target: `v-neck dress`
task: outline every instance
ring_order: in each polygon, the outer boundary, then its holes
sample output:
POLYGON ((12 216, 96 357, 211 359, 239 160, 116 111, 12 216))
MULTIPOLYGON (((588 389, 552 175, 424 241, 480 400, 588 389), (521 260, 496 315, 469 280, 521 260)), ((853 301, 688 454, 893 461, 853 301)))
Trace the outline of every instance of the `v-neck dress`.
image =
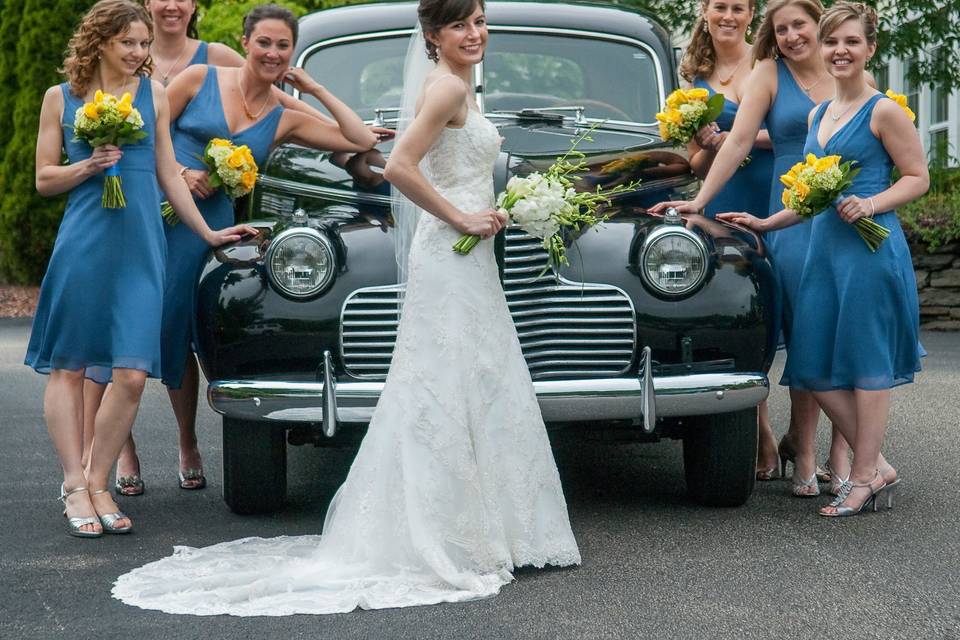
MULTIPOLYGON (((873 220, 891 232, 875 253, 871 252, 851 224, 844 222, 832 206, 808 222, 797 225, 810 228, 810 240, 797 297, 797 308, 804 311, 796 315, 783 378, 791 388, 819 391, 839 389, 881 390, 912 381, 915 372, 920 370, 919 311, 917 292, 910 251, 895 211, 878 211, 873 220)), ((870 122, 876 104, 887 97, 877 94, 868 100, 847 124, 835 132, 822 148, 816 135, 829 101, 819 107, 807 137, 805 152, 821 155, 840 155, 843 161, 856 160, 861 170, 844 196, 871 197, 889 188, 893 162, 880 141, 870 130, 870 122)))
MULTIPOLYGON (((718 213, 732 211, 745 211, 761 218, 767 217, 769 210, 769 196, 773 171, 773 154, 771 150, 754 147, 750 153, 750 162, 738 169, 705 209, 705 214, 712 219, 718 213)), ((739 105, 725 97, 722 111, 716 122, 721 131, 729 132, 732 128, 739 105)), ((716 93, 706 81, 698 77, 693 82, 695 87, 706 89, 712 95, 716 93)))
MULTIPOLYGON (((167 277, 163 300, 162 353, 162 381, 170 388, 180 388, 185 364, 194 336, 196 281, 210 247, 184 224, 174 226, 164 225, 167 239, 167 277)), ((199 91, 189 102, 173 126, 173 144, 177 161, 191 169, 207 169, 201 158, 208 142, 213 138, 229 139, 235 144, 249 147, 258 166, 262 166, 272 146, 283 109, 279 104, 254 124, 234 134, 230 132, 223 108, 215 66, 207 66, 207 74, 199 91)), ((218 190, 206 199, 194 199, 210 229, 221 229, 234 224, 233 202, 222 190, 218 190)))
MULTIPOLYGON (((766 118, 766 125, 772 142, 774 157, 769 199, 769 215, 782 210, 782 194, 784 187, 778 178, 804 157, 803 151, 807 136, 807 122, 809 114, 815 104, 800 88, 783 60, 777 59, 777 93, 766 118)), ((809 241, 810 225, 795 225, 765 234, 765 241, 771 255, 772 263, 782 293, 782 306, 781 327, 785 340, 789 346, 796 305, 796 296, 809 241)))
MULTIPOLYGON (((156 378, 161 373, 160 340, 161 304, 164 281, 164 236, 159 211, 160 194, 156 178, 155 135, 156 124, 150 79, 142 77, 132 105, 140 112, 148 136, 135 143, 124 145, 119 167, 127 205, 120 209, 104 209, 101 205, 104 173, 92 175, 71 190, 43 282, 24 363, 45 374, 55 369, 84 370, 86 377, 103 384, 111 380, 113 367, 139 369, 156 378)), ((64 106, 62 121, 63 145, 71 164, 90 158, 93 149, 85 142, 74 140, 72 127, 76 110, 82 106, 83 100, 72 94, 68 83, 61 84, 64 106)))

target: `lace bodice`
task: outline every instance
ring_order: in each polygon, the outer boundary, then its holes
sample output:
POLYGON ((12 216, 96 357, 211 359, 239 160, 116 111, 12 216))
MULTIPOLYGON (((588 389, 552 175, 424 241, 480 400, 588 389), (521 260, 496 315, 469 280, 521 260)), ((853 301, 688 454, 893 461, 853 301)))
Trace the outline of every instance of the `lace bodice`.
POLYGON ((437 190, 455 205, 466 213, 472 213, 492 206, 494 202, 493 177, 493 166, 500 149, 500 136, 495 126, 474 109, 468 108, 467 115, 463 126, 459 128, 445 128, 435 144, 426 155, 425 162, 431 181, 437 190))

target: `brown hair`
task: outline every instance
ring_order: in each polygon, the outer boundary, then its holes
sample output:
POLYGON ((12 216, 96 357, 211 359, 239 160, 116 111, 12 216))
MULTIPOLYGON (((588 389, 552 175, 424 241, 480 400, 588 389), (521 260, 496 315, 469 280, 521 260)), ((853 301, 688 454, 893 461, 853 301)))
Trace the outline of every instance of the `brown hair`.
POLYGON ((850 2, 842 0, 825 12, 819 22, 819 30, 818 39, 822 40, 833 32, 843 23, 852 19, 856 19, 861 23, 867 43, 874 46, 877 42, 877 27, 878 19, 875 9, 860 2, 850 2))
MULTIPOLYGON (((418 8, 418 17, 424 36, 435 34, 446 25, 469 17, 476 8, 485 9, 484 0, 420 0, 418 8)), ((425 38, 426 42, 426 51, 428 58, 436 62, 439 58, 438 47, 425 38)))
POLYGON ((291 31, 293 44, 295 45, 298 37, 298 21, 295 15, 288 8, 275 4, 262 4, 255 7, 249 12, 245 16, 243 20, 243 34, 246 39, 250 38, 257 24, 261 21, 270 19, 277 20, 284 22, 291 31))
MULTIPOLYGON (((66 76, 73 94, 82 97, 89 87, 98 63, 101 47, 113 37, 127 32, 133 22, 142 22, 147 26, 151 39, 153 34, 153 25, 150 15, 142 5, 128 0, 99 0, 82 19, 79 26, 68 42, 67 55, 59 72, 66 76)), ((153 69, 152 59, 148 56, 134 75, 149 77, 153 69)))
MULTIPOLYGON (((679 71, 680 76, 692 83, 695 77, 708 78, 713 72, 716 65, 716 51, 714 47, 713 40, 707 29, 706 22, 704 15, 711 0, 704 0, 701 5, 701 10, 695 22, 690 42, 685 50, 679 71)), ((757 0, 748 0, 748 5, 751 12, 755 12, 757 0)))
MULTIPOLYGON (((199 39, 197 24, 199 16, 199 8, 196 0, 192 0, 194 8, 194 10, 189 20, 186 33, 187 37, 193 39, 199 39)), ((145 7, 150 0, 142 0, 145 7)))
POLYGON ((773 17, 777 11, 789 6, 797 6, 806 11, 815 23, 819 23, 824 10, 820 0, 771 0, 767 6, 753 46, 753 63, 770 58, 776 58, 780 56, 773 24, 773 17))

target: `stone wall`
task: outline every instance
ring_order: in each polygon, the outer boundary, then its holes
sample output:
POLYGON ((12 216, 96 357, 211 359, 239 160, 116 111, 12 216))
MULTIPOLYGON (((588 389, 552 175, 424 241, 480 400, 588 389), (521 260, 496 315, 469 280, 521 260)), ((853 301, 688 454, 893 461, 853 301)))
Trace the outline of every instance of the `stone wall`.
POLYGON ((960 330, 960 243, 953 243, 939 248, 932 253, 928 253, 926 246, 912 243, 911 247, 919 296, 921 325, 923 329, 949 331, 960 330))

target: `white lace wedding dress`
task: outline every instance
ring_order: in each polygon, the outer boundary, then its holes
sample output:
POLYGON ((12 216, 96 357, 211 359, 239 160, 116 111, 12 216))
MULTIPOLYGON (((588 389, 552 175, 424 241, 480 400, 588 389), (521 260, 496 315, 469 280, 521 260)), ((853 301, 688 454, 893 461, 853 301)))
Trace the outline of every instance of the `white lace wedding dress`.
MULTIPOLYGON (((321 536, 249 538, 202 548, 176 547, 173 555, 120 576, 113 589, 114 596, 133 606, 182 614, 283 615, 299 613, 327 613, 461 601, 493 595, 512 578, 513 567, 569 566, 580 562, 553 456, 500 282, 491 239, 482 242, 466 257, 450 250, 460 233, 431 215, 423 213, 410 250, 408 288, 392 363, 380 401, 346 480, 331 503, 321 536)), ((474 212, 490 207, 493 201, 492 168, 501 142, 496 127, 472 109, 462 129, 446 129, 424 159, 436 189, 463 211, 474 212)))

